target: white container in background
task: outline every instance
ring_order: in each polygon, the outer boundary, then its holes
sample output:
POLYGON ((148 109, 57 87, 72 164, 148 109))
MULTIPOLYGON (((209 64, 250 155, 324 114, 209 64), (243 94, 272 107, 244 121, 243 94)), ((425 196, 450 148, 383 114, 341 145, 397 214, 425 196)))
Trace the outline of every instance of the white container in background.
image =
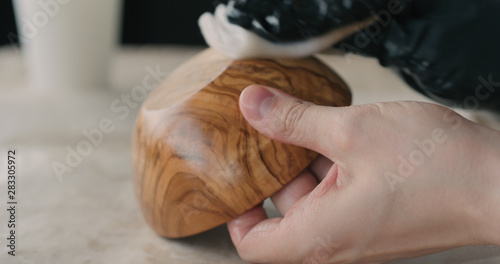
POLYGON ((118 43, 119 25, 122 11, 121 0, 13 0, 15 10, 18 32, 22 45, 22 51, 27 65, 31 86, 37 90, 47 92, 76 89, 103 88, 107 85, 111 54, 118 43))

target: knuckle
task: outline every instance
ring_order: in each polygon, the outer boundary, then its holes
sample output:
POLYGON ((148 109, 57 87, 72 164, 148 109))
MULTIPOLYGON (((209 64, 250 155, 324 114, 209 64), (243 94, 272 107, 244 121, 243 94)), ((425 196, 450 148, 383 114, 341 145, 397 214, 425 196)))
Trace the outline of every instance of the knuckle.
POLYGON ((252 263, 256 263, 258 260, 253 253, 254 252, 247 251, 249 250, 238 249, 238 253, 241 259, 245 261, 245 262, 252 263))
POLYGON ((274 117, 270 125, 274 133, 281 138, 285 138, 291 141, 299 141, 303 139, 305 130, 301 127, 305 114, 309 109, 313 105, 307 102, 297 101, 288 103, 279 109, 274 117))
POLYGON ((237 249, 239 257, 246 262, 251 263, 268 263, 271 258, 272 255, 267 254, 262 252, 263 251, 258 251, 253 249, 247 248, 239 248, 237 249))
POLYGON ((336 138, 331 140, 336 142, 337 148, 345 152, 350 152, 355 150, 358 146, 362 146, 366 143, 364 139, 369 137, 365 134, 370 132, 366 127, 369 122, 375 118, 374 115, 378 115, 380 110, 378 106, 374 105, 362 105, 358 106, 349 106, 347 111, 343 111, 333 117, 333 122, 334 126, 332 129, 336 132, 331 134, 336 138))
POLYGON ((247 245, 237 245, 236 248, 239 256, 245 261, 251 263, 257 262, 262 259, 256 255, 261 252, 256 252, 256 250, 254 250, 254 248, 247 245))

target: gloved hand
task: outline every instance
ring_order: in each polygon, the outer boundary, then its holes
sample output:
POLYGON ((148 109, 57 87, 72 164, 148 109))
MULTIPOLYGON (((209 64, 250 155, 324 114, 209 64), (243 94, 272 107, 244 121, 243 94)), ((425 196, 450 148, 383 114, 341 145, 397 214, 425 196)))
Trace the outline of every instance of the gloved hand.
POLYGON ((272 42, 285 43, 299 41, 322 35, 332 30, 357 22, 367 19, 371 16, 371 11, 381 10, 387 7, 386 0, 358 0, 350 1, 328 0, 283 0, 279 1, 245 0, 230 0, 228 4, 228 20, 232 23, 247 29, 272 42))
POLYGON ((496 17, 500 12, 500 1, 496 0, 479 1, 469 0, 454 1, 450 0, 421 0, 413 1, 398 14, 381 15, 375 24, 352 36, 337 45, 341 48, 377 57, 383 66, 396 66, 408 84, 418 91, 446 105, 474 109, 491 109, 500 112, 500 54, 498 50, 500 46, 500 27, 496 17), (375 32, 375 28, 380 28, 380 33, 375 35, 370 32, 375 32))
POLYGON ((349 1, 331 0, 284 0, 280 1, 258 0, 229 0, 226 10, 221 10, 220 15, 225 22, 220 24, 215 20, 210 21, 206 15, 200 22, 201 29, 209 27, 219 32, 217 37, 204 30, 205 37, 211 46, 219 46, 222 51, 235 57, 242 54, 246 56, 303 56, 310 55, 334 44, 340 40, 331 35, 344 27, 372 18, 377 19, 374 23, 363 27, 355 34, 336 45, 343 50, 377 57, 383 66, 395 66, 409 85, 418 91, 446 105, 475 109, 500 110, 500 79, 500 53, 497 49, 500 45, 500 27, 495 15, 500 14, 500 0, 494 0, 437 0, 353 0, 349 1), (241 31, 253 33, 248 37, 241 31), (251 48, 244 46, 252 43, 251 48), (231 25, 219 26, 225 23, 231 25), (212 39, 223 40, 218 42, 212 39))

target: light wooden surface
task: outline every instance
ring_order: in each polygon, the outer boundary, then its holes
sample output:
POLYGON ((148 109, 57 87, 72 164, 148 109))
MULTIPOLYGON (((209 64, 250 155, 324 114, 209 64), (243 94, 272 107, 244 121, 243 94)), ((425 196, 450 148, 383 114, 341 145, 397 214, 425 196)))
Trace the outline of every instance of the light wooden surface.
POLYGON ((350 91, 342 80, 330 69, 315 58, 266 60, 260 59, 234 61, 211 49, 207 49, 185 63, 172 73, 145 101, 137 119, 133 148, 134 166, 134 176, 137 196, 146 220, 159 235, 170 238, 184 237, 202 232, 222 224, 254 207, 279 190, 308 166, 317 154, 306 149, 273 141, 259 133, 248 124, 239 111, 238 102, 241 91, 249 85, 256 84, 274 87, 300 98, 320 105, 337 106, 348 106, 351 101, 350 91))
MULTIPOLYGON (((7 46, 0 49, 0 120, 2 124, 0 131, 0 172, 5 172, 6 149, 13 146, 19 150, 19 222, 18 235, 19 255, 14 258, 7 255, 5 246, 7 210, 0 210, 0 263, 17 264, 99 263, 142 264, 243 264, 231 243, 225 225, 193 237, 174 240, 163 239, 154 233, 144 220, 136 201, 132 180, 131 137, 139 106, 129 108, 128 115, 115 114, 111 109, 111 103, 125 95, 129 95, 134 87, 141 85, 144 77, 148 75, 146 68, 158 66, 162 72, 168 73, 202 49, 183 47, 143 47, 127 48, 119 50, 113 65, 112 89, 92 90, 82 94, 71 94, 52 96, 37 95, 29 90, 26 78, 26 71, 21 57, 7 46), (84 138, 82 131, 95 128, 103 118, 110 118, 116 127, 114 132, 106 135, 100 145, 76 167, 59 182, 50 165, 54 161, 62 162, 66 158, 66 146, 73 147, 84 138)), ((375 60, 355 56, 321 55, 321 59, 336 70, 352 89, 354 104, 398 100, 428 100, 411 90, 390 70, 380 67, 375 60)), ((398 264, 445 264, 454 263, 483 264, 500 263, 500 248, 476 246, 457 249, 425 257, 394 262, 398 264)), ((0 204, 6 205, 6 177, 0 177, 0 204)), ((266 201, 264 206, 271 216, 278 216, 277 210, 266 201)))

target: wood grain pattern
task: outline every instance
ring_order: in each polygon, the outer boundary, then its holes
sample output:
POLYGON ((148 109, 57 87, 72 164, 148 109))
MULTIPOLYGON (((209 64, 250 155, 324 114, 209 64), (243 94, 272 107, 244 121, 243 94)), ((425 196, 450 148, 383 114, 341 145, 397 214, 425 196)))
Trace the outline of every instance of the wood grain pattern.
POLYGON ((305 149, 273 141, 259 133, 248 124, 240 113, 238 103, 240 93, 247 85, 258 84, 278 88, 297 97, 322 105, 343 106, 351 104, 351 96, 346 84, 331 70, 315 58, 266 60, 260 59, 233 61, 208 48, 184 64, 174 72, 150 95, 143 105, 137 119, 133 140, 134 184, 138 201, 147 221, 159 235, 170 238, 179 238, 202 232, 222 224, 252 208, 277 191, 307 167, 317 154, 305 149))

